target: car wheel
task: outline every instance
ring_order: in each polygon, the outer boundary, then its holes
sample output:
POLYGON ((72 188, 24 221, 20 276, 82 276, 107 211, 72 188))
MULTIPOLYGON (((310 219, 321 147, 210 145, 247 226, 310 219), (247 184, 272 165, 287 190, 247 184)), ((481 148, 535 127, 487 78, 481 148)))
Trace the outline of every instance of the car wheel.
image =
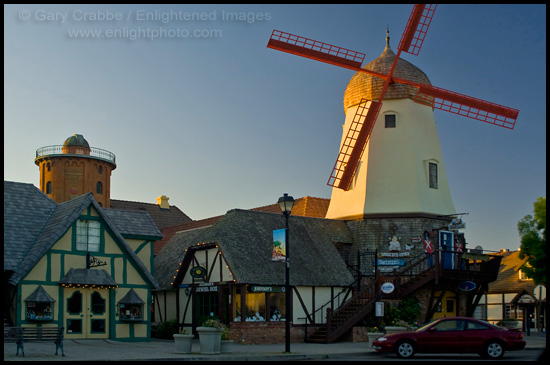
POLYGON ((503 346, 501 342, 494 340, 489 342, 485 345, 483 356, 492 359, 499 359, 503 356, 505 351, 503 346))
POLYGON ((415 348, 412 342, 406 340, 398 343, 395 348, 395 352, 399 358, 410 358, 414 356, 415 352, 415 348))

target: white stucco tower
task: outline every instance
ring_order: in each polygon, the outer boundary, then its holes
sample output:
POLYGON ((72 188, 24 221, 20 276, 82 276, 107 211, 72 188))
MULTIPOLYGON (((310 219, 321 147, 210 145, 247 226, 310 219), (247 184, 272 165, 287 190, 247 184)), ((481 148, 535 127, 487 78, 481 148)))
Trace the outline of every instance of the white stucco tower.
MULTIPOLYGON (((451 197, 432 107, 415 103, 412 99, 416 91, 415 87, 396 83, 390 85, 384 98, 381 110, 349 190, 333 188, 331 199, 326 218, 351 220, 385 216, 442 216, 456 213, 451 197)), ((370 100, 378 100, 385 80, 358 71, 350 80, 344 95, 344 108, 346 115, 343 131, 342 143, 362 98, 370 100)), ((419 68, 404 60, 400 59, 394 72, 395 77, 406 79, 421 83, 431 84, 427 76, 419 68)), ((396 55, 390 47, 388 36, 386 47, 382 55, 363 67, 377 72, 387 74, 396 55)))

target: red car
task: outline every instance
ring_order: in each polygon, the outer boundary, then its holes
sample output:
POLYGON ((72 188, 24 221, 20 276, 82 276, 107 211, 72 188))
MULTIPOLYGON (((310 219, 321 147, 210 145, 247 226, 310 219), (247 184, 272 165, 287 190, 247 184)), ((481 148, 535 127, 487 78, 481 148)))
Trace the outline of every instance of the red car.
POLYGON ((374 341, 372 346, 379 352, 392 352, 403 358, 411 358, 416 353, 478 353, 482 356, 494 359, 501 358, 506 351, 524 350, 526 344, 521 329, 508 329, 496 326, 478 319, 463 317, 449 317, 436 320, 412 332, 404 332, 381 336, 374 341))

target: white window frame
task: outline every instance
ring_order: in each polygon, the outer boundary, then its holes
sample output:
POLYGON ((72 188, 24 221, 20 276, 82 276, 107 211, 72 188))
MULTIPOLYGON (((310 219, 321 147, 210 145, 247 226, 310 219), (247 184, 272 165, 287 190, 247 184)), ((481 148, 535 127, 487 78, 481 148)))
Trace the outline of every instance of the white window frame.
POLYGON ((100 252, 101 236, 101 225, 99 221, 95 220, 88 220, 78 219, 76 223, 76 250, 80 251, 95 252, 100 252))

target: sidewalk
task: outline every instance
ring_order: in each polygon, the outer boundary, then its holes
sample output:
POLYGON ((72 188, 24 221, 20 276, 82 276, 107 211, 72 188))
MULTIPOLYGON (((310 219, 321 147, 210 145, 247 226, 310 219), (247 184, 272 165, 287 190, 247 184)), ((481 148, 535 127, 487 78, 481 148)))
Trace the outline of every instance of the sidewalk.
MULTIPOLYGON (((366 342, 341 342, 329 344, 303 343, 291 343, 291 353, 284 353, 285 344, 265 345, 250 345, 234 344, 232 353, 213 355, 200 355, 199 339, 194 340, 191 354, 180 354, 174 353, 174 342, 170 340, 163 340, 153 339, 149 342, 141 342, 135 343, 106 340, 64 340, 64 347, 65 357, 55 355, 55 345, 51 343, 29 343, 25 345, 25 357, 15 355, 16 351, 16 343, 10 343, 4 344, 4 361, 111 361, 144 360, 156 361, 169 360, 192 360, 199 361, 204 360, 225 361, 297 360, 329 358, 333 359, 360 354, 370 355, 375 351, 370 348, 366 342)), ((526 350, 538 350, 546 348, 546 334, 535 334, 530 336, 524 336, 527 342, 526 350)))

